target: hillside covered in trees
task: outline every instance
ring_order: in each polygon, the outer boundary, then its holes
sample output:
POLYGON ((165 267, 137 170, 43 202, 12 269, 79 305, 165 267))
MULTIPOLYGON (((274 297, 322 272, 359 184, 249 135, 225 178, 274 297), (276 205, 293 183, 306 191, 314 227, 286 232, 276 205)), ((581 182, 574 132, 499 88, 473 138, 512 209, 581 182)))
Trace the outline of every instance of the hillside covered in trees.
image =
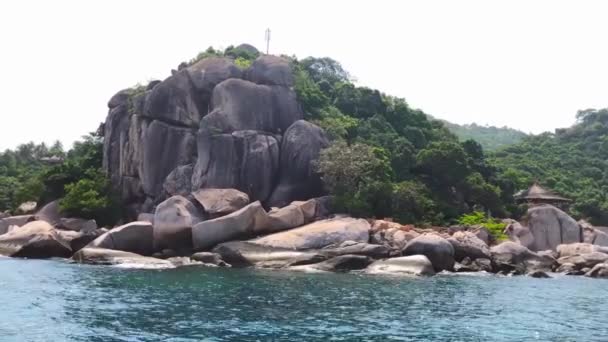
MULTIPOLYGON (((477 126, 454 126, 434 119, 422 111, 410 107, 404 99, 384 94, 378 90, 355 85, 350 75, 338 62, 330 58, 297 58, 284 56, 292 67, 295 91, 305 119, 323 128, 331 140, 331 145, 322 151, 314 171, 320 174, 326 191, 334 196, 336 209, 365 217, 391 217, 402 223, 431 224, 455 224, 461 216, 474 211, 490 213, 494 217, 518 216, 522 210, 513 203, 513 193, 537 181, 573 199, 573 213, 579 217, 589 218, 596 223, 608 223, 608 205, 605 194, 608 184, 605 161, 608 153, 608 110, 589 110, 578 113, 579 122, 570 128, 536 136, 528 136, 516 130, 477 126), (485 147, 494 152, 483 152, 485 147)), ((26 144, 0 154, 0 211, 15 210, 21 202, 32 200, 44 203, 61 197, 61 209, 82 217, 98 219, 102 224, 116 221, 121 215, 120 206, 101 167, 103 138, 100 134, 91 134, 66 153, 59 143, 50 148, 43 145, 26 144)), ((231 46, 224 51, 208 49, 179 68, 183 68, 209 57, 231 58, 239 68, 247 68, 257 56, 249 51, 242 51, 231 46)))
POLYGON ((462 125, 451 123, 447 121, 443 121, 444 125, 462 141, 465 141, 471 139, 480 143, 486 151, 494 151, 500 148, 515 144, 520 142, 529 135, 521 131, 507 127, 483 126, 475 123, 462 125))

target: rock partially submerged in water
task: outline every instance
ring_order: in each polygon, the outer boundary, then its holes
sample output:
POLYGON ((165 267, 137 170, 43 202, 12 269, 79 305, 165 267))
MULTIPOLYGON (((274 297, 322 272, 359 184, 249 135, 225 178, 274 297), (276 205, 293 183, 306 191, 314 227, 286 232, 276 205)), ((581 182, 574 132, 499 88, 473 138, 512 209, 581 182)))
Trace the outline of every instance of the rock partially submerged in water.
POLYGON ((360 270, 364 269, 373 262, 372 258, 366 256, 347 254, 346 255, 342 255, 317 263, 305 265, 290 266, 286 268, 288 270, 314 273, 319 272, 346 272, 354 270, 360 270))
POLYGON ((528 271, 537 270, 549 272, 555 267, 556 261, 551 255, 534 253, 527 248, 517 243, 510 241, 506 241, 491 248, 492 258, 496 266, 496 271, 504 273, 526 274, 528 271))
POLYGON ((136 221, 110 230, 100 236, 90 243, 87 247, 110 249, 135 253, 143 255, 150 255, 154 253, 153 234, 154 229, 151 223, 143 221, 136 221))
POLYGON ((431 234, 427 233, 415 238, 408 242, 402 252, 405 256, 414 255, 425 255, 431 262, 436 272, 444 270, 452 270, 454 265, 454 248, 451 243, 442 237, 436 234, 431 234))
POLYGON ((232 265, 241 267, 252 266, 276 268, 286 267, 295 263, 312 263, 327 259, 315 251, 300 251, 284 248, 278 248, 263 246, 249 242, 243 241, 233 241, 220 244, 213 249, 213 252, 219 254, 221 258, 232 265))
POLYGON ((400 257, 377 261, 372 263, 366 268, 365 272, 369 274, 407 275, 424 276, 431 276, 435 274, 433 265, 429 259, 424 255, 412 255, 410 256, 400 257))
POLYGON ((77 252, 72 256, 72 260, 81 263, 103 265, 121 265, 119 264, 136 265, 142 268, 172 268, 176 266, 169 261, 140 255, 135 253, 109 249, 99 248, 92 248, 86 247, 77 252))
POLYGON ((0 255, 4 255, 14 257, 37 258, 65 257, 69 257, 72 253, 70 246, 47 221, 32 221, 19 228, 0 236, 0 255))
POLYGON ((599 263, 601 264, 596 264, 592 269, 585 273, 585 276, 593 278, 608 278, 608 263, 599 263))

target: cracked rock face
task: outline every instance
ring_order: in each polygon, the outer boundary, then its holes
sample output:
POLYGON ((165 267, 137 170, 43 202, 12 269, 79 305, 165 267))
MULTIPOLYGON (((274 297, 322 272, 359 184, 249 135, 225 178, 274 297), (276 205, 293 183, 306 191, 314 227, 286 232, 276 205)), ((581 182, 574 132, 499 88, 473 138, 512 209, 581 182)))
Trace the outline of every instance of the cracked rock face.
POLYGON ((234 188, 246 193, 252 201, 260 200, 264 205, 283 206, 294 200, 304 200, 323 194, 319 177, 313 170, 312 163, 317 159, 320 150, 329 144, 323 129, 305 121, 293 87, 294 80, 289 61, 275 56, 261 56, 246 70, 239 69, 230 58, 217 57, 207 58, 181 69, 163 81, 153 81, 146 87, 121 90, 108 101, 109 112, 104 127, 103 166, 114 186, 122 196, 124 204, 132 209, 131 216, 135 217, 140 213, 151 209, 172 195, 184 195, 202 188, 234 188))

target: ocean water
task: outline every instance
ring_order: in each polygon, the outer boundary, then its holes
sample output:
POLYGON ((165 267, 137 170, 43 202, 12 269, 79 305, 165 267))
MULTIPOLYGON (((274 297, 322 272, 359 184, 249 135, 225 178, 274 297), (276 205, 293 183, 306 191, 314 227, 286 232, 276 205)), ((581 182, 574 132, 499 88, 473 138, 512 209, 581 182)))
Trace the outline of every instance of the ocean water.
POLYGON ((525 277, 500 277, 492 275, 443 275, 421 279, 345 274, 307 274, 246 269, 217 269, 194 267, 160 270, 123 269, 114 267, 77 265, 57 260, 19 260, 0 257, 0 341, 393 341, 608 341, 608 281, 578 277, 559 276, 553 279, 537 279, 525 277))

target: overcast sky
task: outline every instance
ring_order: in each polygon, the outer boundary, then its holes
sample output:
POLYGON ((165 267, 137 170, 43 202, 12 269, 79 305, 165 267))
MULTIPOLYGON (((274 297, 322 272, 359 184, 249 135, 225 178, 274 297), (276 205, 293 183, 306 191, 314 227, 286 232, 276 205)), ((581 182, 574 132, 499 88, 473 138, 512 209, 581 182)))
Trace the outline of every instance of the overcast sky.
POLYGON ((379 89, 389 94, 406 98, 411 105, 437 117, 458 123, 504 125, 535 133, 571 125, 578 109, 608 107, 608 24, 608 1, 428 1, 164 1, 53 1, 3 0, 0 4, 0 149, 11 148, 26 141, 49 142, 59 138, 67 147, 82 135, 94 130, 107 114, 106 101, 120 89, 151 80, 167 78, 172 68, 210 46, 220 47, 247 42, 263 48, 266 27, 272 30, 271 53, 305 56, 329 56, 341 62, 357 79, 359 84, 379 89))

